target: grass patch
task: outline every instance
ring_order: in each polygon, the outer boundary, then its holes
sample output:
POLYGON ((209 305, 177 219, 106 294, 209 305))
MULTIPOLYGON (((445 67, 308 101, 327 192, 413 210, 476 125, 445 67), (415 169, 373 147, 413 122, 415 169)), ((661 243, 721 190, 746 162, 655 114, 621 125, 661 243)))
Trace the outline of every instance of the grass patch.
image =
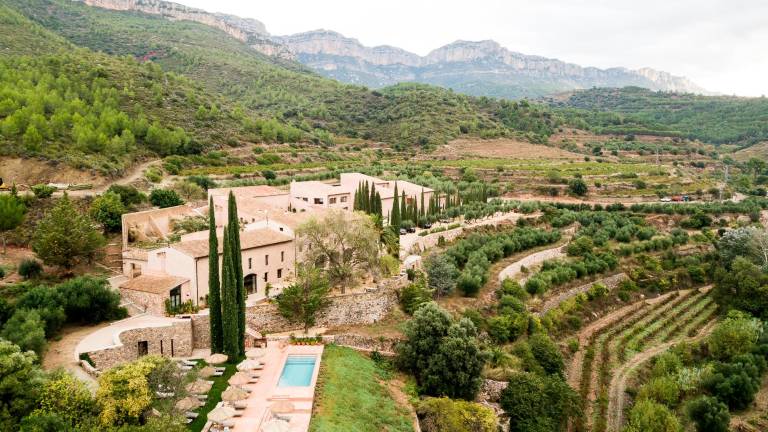
MULTIPOLYGON (((188 425, 189 430, 193 432, 200 432, 203 428, 207 421, 207 415, 221 400, 221 394, 229 385, 227 381, 236 371, 236 365, 230 364, 226 364, 224 374, 219 377, 212 377, 208 379, 214 381, 214 383, 209 393, 205 404, 197 410, 198 416, 195 420, 188 425)), ((199 362, 201 368, 205 366, 205 362, 199 362)))
POLYGON ((390 374, 366 356, 349 348, 327 345, 324 350, 318 382, 317 397, 310 427, 310 432, 344 432, 369 431, 385 431, 392 432, 413 430, 410 416, 406 409, 395 402, 383 382, 391 378, 390 374))

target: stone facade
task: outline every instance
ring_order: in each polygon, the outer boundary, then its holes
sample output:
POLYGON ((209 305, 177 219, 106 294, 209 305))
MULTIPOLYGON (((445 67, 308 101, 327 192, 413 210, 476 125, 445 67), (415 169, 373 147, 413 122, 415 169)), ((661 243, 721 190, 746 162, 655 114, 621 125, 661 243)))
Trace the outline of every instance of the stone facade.
POLYGON ((192 315, 192 322, 193 344, 193 349, 205 349, 210 348, 211 344, 210 331, 210 316, 207 314, 201 314, 199 315, 192 315))
POLYGON ((147 354, 160 355, 166 357, 182 357, 191 355, 193 347, 193 331, 192 320, 178 321, 168 326, 148 327, 126 330, 115 337, 119 339, 119 345, 101 350, 92 351, 87 353, 97 368, 102 371, 123 363, 139 359, 139 342, 147 342, 147 354))
POLYGON ((139 308, 150 314, 158 316, 165 316, 165 300, 167 297, 157 294, 134 290, 124 289, 120 289, 120 292, 122 300, 132 303, 139 308))

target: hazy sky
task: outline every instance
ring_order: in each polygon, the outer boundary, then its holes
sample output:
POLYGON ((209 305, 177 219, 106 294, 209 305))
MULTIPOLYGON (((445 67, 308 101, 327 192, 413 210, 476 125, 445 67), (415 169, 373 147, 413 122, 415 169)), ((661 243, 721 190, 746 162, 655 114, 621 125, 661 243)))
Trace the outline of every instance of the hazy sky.
POLYGON ((768 95, 768 0, 492 0, 448 1, 392 0, 370 2, 358 0, 282 0, 260 1, 230 0, 174 0, 187 5, 257 19, 264 22, 269 33, 281 35, 323 28, 338 31, 346 36, 356 38, 366 45, 392 45, 423 55, 436 48, 459 39, 468 40, 493 39, 513 51, 556 58, 584 66, 641 68, 645 66, 685 76, 709 90, 723 93, 750 96, 768 95))

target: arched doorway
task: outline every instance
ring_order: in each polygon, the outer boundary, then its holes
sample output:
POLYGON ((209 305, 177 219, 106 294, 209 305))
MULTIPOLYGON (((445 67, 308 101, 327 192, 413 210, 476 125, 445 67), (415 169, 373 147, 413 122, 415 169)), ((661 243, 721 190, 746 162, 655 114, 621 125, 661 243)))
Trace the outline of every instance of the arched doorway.
POLYGON ((250 274, 244 277, 244 287, 246 291, 247 295, 253 294, 257 294, 257 283, 258 277, 254 274, 250 274))

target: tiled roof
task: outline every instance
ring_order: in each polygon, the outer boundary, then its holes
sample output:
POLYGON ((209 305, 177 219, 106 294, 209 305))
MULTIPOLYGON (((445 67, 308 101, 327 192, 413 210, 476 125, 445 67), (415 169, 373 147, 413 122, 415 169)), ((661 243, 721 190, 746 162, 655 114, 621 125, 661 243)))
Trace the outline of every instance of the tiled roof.
POLYGON ((172 289, 184 283, 189 281, 189 279, 181 277, 166 275, 157 275, 143 274, 127 281, 120 286, 121 289, 126 289, 156 294, 167 294, 172 289))
MULTIPOLYGON (((292 237, 278 232, 271 229, 257 229, 255 230, 240 232, 241 249, 246 250, 268 245, 291 241, 292 237)), ((195 240, 185 241, 171 245, 172 248, 176 249, 185 254, 194 258, 199 258, 209 256, 209 244, 207 239, 205 240, 195 240)), ((223 239, 219 236, 219 253, 223 253, 223 239)))

